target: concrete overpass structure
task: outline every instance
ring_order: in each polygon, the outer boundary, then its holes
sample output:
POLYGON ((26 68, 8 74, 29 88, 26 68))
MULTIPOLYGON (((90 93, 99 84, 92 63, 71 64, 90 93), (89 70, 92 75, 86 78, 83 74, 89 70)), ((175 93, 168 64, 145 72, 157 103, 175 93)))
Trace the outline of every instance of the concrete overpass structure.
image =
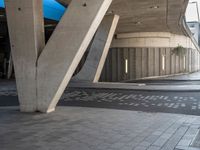
POLYGON ((77 82, 83 81, 90 82, 107 81, 120 81, 136 79, 146 77, 168 75, 196 71, 200 69, 200 59, 199 48, 187 27, 184 18, 185 11, 189 0, 181 0, 177 1, 171 0, 99 0, 89 0, 85 1, 75 0, 57 0, 67 8, 65 12, 47 43, 45 43, 42 0, 5 0, 6 11, 12 54, 14 62, 15 73, 20 104, 20 108, 22 112, 32 112, 36 111, 45 112, 53 112, 63 92, 71 79, 77 82), (173 55, 172 52, 178 46, 187 51, 182 55, 173 55), (76 75, 72 78, 75 70, 80 70, 76 75))

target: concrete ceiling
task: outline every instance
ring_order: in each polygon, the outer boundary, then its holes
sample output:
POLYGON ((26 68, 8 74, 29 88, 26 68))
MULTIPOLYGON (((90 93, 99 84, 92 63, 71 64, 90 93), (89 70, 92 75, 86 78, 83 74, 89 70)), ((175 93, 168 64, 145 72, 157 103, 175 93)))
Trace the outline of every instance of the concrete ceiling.
MULTIPOLYGON (((113 2, 109 10, 109 12, 114 12, 114 14, 116 14, 120 15, 120 19, 118 27, 116 32, 119 33, 141 32, 169 32, 177 34, 184 34, 183 30, 182 22, 188 2, 188 0, 113 0, 113 2)), ((65 6, 69 5, 71 0, 56 0, 58 1, 62 4, 67 5, 65 6)))

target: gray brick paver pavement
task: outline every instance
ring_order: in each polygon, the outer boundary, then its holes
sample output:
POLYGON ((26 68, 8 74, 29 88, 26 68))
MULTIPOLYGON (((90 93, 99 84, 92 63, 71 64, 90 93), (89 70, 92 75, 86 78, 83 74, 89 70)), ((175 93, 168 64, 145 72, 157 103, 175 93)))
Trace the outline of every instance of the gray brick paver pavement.
MULTIPOLYGON (((181 128, 188 127, 196 127, 200 126, 200 117, 173 114, 155 113, 148 113, 129 111, 102 109, 90 108, 58 107, 56 112, 48 115, 38 114, 30 115, 18 113, 15 107, 0 109, 1 118, 0 121, 0 132, 1 138, 0 142, 1 150, 25 150, 34 148, 34 150, 43 150, 47 149, 60 150, 64 149, 71 150, 132 150, 137 149, 146 150, 156 150, 165 144, 168 147, 174 147, 177 141, 173 139, 178 139, 183 136, 184 132, 178 130, 181 128), (162 138, 167 139, 160 147, 152 144, 158 140, 162 140, 162 138)), ((187 135, 194 132, 191 128, 191 132, 187 135)))

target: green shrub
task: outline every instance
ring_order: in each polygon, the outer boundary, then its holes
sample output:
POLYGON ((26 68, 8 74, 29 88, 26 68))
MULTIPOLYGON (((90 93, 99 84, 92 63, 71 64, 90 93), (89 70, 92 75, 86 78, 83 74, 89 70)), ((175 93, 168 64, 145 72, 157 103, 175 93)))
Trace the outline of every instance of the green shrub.
POLYGON ((178 45, 178 46, 174 48, 171 52, 172 55, 181 56, 185 56, 187 52, 187 49, 180 45, 178 45))

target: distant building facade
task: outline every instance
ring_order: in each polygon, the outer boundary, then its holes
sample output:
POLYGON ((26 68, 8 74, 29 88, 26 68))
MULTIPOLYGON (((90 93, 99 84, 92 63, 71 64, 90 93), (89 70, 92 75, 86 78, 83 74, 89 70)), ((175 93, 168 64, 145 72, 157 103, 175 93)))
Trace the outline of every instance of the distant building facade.
POLYGON ((195 21, 193 22, 189 22, 187 23, 194 37, 198 43, 199 47, 200 45, 200 22, 195 21))

